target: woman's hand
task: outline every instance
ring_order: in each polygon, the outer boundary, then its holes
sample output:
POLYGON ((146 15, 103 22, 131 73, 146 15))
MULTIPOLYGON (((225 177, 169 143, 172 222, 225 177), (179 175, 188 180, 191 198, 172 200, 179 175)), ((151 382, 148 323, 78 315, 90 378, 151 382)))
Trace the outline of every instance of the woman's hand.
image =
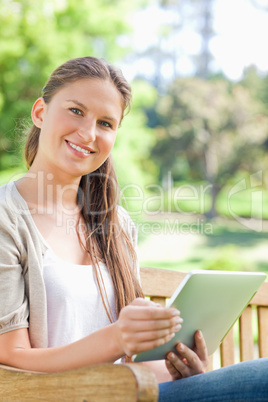
POLYGON ((195 346, 194 350, 192 350, 183 344, 179 343, 176 347, 178 354, 171 352, 167 355, 166 366, 173 380, 175 380, 187 377, 198 374, 204 373, 208 364, 208 355, 205 340, 200 330, 195 332, 195 346))
POLYGON ((137 298, 132 303, 121 310, 119 317, 115 324, 117 340, 124 354, 131 356, 140 352, 157 347, 169 341, 181 328, 182 319, 178 310, 174 308, 164 308, 150 301, 141 298, 137 298))

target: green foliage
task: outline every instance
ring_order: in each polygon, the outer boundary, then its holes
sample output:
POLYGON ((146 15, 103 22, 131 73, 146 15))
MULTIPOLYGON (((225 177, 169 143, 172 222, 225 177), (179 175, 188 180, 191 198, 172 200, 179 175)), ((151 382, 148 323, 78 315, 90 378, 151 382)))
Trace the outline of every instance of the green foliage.
POLYGON ((250 172, 255 172, 264 168, 263 162, 265 153, 263 147, 268 137, 268 118, 265 114, 261 103, 254 99, 249 90, 240 84, 231 84, 225 80, 218 80, 208 81, 195 77, 175 80, 166 95, 160 98, 156 106, 161 125, 157 129, 157 143, 153 150, 153 155, 160 167, 160 173, 162 177, 171 170, 175 179, 180 179, 180 169, 183 165, 184 174, 190 179, 204 180, 212 184, 212 216, 215 211, 215 200, 220 190, 241 168, 250 172))
POLYGON ((19 146, 17 126, 22 119, 29 117, 33 101, 39 96, 50 72, 67 59, 88 55, 107 58, 111 63, 124 55, 127 49, 117 44, 117 40, 120 36, 129 32, 127 17, 133 6, 121 0, 99 0, 92 1, 82 0, 78 3, 74 0, 22 0, 18 1, 10 0, 5 0, 0 3, 0 38, 1 42, 0 51, 0 169, 13 165, 17 165, 19 161, 18 152, 19 146), (4 158, 8 151, 10 157, 4 158))
POLYGON ((229 193, 232 188, 230 186, 226 186, 219 194, 217 199, 216 208, 219 214, 223 216, 231 217, 230 211, 238 216, 242 217, 253 218, 261 218, 268 221, 268 191, 261 187, 256 187, 245 189, 234 195, 228 200, 229 193), (255 198, 255 203, 253 197, 257 195, 258 199, 255 198))
POLYGON ((135 208, 134 206, 135 202, 134 199, 144 194, 146 185, 152 182, 157 175, 156 167, 150 157, 150 150, 155 144, 155 138, 153 130, 146 126, 147 121, 145 113, 143 111, 143 107, 148 106, 152 106, 156 99, 156 91, 152 86, 144 81, 137 80, 133 82, 132 86, 133 96, 133 101, 131 113, 126 116, 118 132, 116 142, 112 153, 115 167, 122 193, 122 197, 126 202, 125 206, 129 209, 135 208))
POLYGON ((23 176, 25 172, 25 168, 22 166, 17 166, 17 167, 4 170, 0 171, 0 186, 14 180, 16 180, 23 176))
POLYGON ((206 259, 202 264, 202 269, 211 270, 237 271, 251 271, 252 269, 251 263, 244 258, 242 258, 239 252, 239 247, 233 244, 228 244, 217 248, 214 256, 206 259))

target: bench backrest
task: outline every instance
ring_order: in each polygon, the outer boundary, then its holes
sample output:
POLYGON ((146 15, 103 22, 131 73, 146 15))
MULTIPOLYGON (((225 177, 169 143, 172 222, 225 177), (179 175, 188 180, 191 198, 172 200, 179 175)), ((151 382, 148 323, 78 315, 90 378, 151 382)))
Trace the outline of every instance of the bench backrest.
MULTIPOLYGON (((238 333, 234 338, 234 326, 228 333, 221 344, 218 353, 218 362, 212 355, 210 358, 209 370, 220 367, 226 366, 241 361, 251 360, 260 357, 268 357, 268 282, 265 282, 251 301, 242 314, 235 326, 238 327, 238 333)), ((144 294, 152 300, 165 306, 166 299, 170 297, 186 274, 182 272, 144 267, 141 267, 141 280, 144 294)))

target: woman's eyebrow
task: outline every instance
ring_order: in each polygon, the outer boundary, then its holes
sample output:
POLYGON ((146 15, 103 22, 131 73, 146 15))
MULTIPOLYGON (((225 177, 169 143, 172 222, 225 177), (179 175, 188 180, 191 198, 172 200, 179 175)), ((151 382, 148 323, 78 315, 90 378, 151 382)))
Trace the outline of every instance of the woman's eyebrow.
POLYGON ((70 99, 66 101, 68 102, 72 102, 76 104, 84 109, 88 111, 88 108, 82 103, 77 100, 70 99))
MULTIPOLYGON (((71 99, 65 100, 68 102, 72 102, 83 108, 83 109, 87 111, 89 110, 84 104, 77 100, 71 99)), ((119 124, 117 119, 114 118, 109 116, 102 116, 103 119, 106 119, 111 121, 116 124, 119 124)))
POLYGON ((118 120, 112 117, 106 116, 102 116, 102 119, 109 120, 116 124, 118 124, 118 120))

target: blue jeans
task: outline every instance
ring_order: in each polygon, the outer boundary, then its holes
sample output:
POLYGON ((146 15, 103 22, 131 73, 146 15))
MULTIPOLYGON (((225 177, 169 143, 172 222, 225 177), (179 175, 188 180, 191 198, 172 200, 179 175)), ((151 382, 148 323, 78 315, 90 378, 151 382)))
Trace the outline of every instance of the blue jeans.
POLYGON ((217 401, 238 401, 242 402, 247 401, 268 401, 268 357, 262 359, 254 360, 237 364, 206 373, 175 381, 159 384, 159 402, 190 401, 202 401, 206 402, 217 401))

